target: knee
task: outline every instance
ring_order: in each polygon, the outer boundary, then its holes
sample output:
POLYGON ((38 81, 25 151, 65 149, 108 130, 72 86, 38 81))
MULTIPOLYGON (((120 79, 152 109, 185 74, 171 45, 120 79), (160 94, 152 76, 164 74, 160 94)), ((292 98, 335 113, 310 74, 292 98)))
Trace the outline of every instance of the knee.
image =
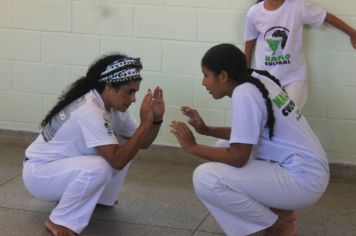
POLYGON ((110 165, 105 159, 101 157, 96 157, 98 158, 92 158, 92 160, 88 160, 89 164, 89 166, 83 170, 85 175, 92 177, 94 181, 98 183, 99 185, 106 184, 110 181, 113 175, 114 170, 110 165))
POLYGON ((207 197, 212 195, 212 192, 216 186, 216 185, 219 181, 218 178, 214 172, 215 166, 218 164, 216 163, 208 162, 210 163, 205 163, 199 166, 194 170, 193 177, 193 184, 195 191, 198 196, 206 198, 207 197))

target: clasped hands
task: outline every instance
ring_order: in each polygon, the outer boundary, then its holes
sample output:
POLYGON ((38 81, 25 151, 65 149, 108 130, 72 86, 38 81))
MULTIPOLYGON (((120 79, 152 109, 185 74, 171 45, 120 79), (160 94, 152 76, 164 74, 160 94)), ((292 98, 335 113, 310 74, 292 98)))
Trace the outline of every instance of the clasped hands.
POLYGON ((148 89, 148 90, 141 104, 140 112, 140 116, 141 122, 145 123, 146 122, 150 124, 153 124, 154 122, 158 123, 163 120, 163 116, 165 112, 165 106, 163 96, 163 89, 157 86, 152 93, 151 89, 148 89))

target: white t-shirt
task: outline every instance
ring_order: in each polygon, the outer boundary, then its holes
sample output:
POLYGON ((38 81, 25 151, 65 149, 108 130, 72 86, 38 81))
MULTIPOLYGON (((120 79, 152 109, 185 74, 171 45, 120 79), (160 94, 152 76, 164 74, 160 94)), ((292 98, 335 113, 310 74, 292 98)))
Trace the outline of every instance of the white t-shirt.
POLYGON ((300 112, 284 91, 270 79, 253 72, 253 76, 259 79, 265 86, 269 92, 269 96, 271 99, 275 118, 274 131, 274 136, 269 140, 269 129, 265 127, 268 115, 265 100, 256 86, 250 83, 245 83, 235 88, 233 92, 231 104, 232 120, 230 143, 244 143, 253 145, 252 156, 260 159, 278 163, 286 169, 300 185, 311 191, 318 192, 323 192, 327 185, 329 178, 329 171, 327 157, 318 139, 309 126, 305 118, 300 112))
POLYGON ((46 161, 52 161, 64 158, 85 155, 97 155, 96 147, 111 144, 118 144, 121 137, 131 137, 137 129, 137 124, 132 115, 128 112, 120 112, 112 110, 110 113, 105 110, 104 103, 96 90, 91 90, 90 92, 73 102, 62 110, 60 113, 53 118, 51 124, 47 124, 43 129, 35 141, 26 149, 25 156, 31 159, 46 161))
POLYGON ((303 25, 307 24, 314 27, 320 27, 324 21, 326 16, 326 11, 316 6, 310 4, 303 0, 285 0, 283 4, 278 9, 271 11, 264 8, 263 1, 251 7, 248 12, 246 18, 244 40, 249 41, 257 38, 255 52, 256 68, 262 70, 268 71, 281 81, 282 87, 294 81, 303 80, 307 79, 305 58, 303 50, 303 25))

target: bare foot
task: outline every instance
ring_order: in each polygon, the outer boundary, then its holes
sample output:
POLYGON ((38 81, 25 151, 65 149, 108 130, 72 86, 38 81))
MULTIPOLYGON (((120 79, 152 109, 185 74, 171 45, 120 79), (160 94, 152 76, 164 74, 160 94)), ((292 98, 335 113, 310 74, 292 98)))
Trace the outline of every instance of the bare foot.
POLYGON ((297 226, 293 223, 286 221, 280 218, 272 225, 272 226, 266 229, 266 231, 265 236, 295 236, 297 232, 297 226))
POLYGON ((296 220, 297 216, 297 215, 296 211, 292 210, 283 210, 275 208, 269 208, 275 213, 282 219, 289 222, 294 222, 296 220))
POLYGON ((51 220, 47 219, 44 223, 45 226, 47 230, 51 232, 54 236, 74 236, 76 235, 75 232, 74 232, 68 228, 64 227, 65 226, 58 225, 52 222, 51 220))

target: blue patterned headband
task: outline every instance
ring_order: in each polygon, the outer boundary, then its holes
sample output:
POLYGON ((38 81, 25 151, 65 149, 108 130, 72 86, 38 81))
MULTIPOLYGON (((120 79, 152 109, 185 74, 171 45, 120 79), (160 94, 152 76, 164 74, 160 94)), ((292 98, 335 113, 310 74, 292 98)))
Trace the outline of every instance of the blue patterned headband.
POLYGON ((141 58, 134 58, 129 57, 121 59, 115 61, 108 65, 105 71, 100 74, 100 77, 99 82, 115 83, 129 81, 135 79, 141 79, 140 70, 142 69, 142 65, 140 59, 141 58))

